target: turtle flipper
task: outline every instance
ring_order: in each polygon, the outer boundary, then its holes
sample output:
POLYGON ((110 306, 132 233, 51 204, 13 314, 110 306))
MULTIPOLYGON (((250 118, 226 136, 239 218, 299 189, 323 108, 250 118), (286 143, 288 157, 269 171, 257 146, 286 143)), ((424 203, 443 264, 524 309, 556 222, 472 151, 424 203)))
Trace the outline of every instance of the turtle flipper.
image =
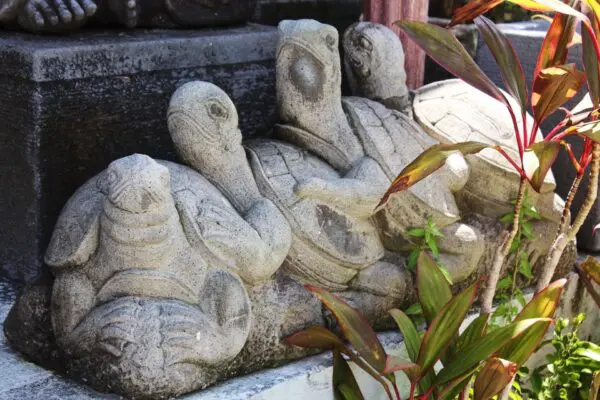
POLYGON ((99 218, 105 197, 101 190, 99 184, 103 179, 103 174, 90 180, 84 185, 72 196, 63 209, 55 227, 50 243, 45 255, 45 262, 52 267, 72 267, 81 266, 87 262, 95 252, 98 245, 100 225, 99 218))

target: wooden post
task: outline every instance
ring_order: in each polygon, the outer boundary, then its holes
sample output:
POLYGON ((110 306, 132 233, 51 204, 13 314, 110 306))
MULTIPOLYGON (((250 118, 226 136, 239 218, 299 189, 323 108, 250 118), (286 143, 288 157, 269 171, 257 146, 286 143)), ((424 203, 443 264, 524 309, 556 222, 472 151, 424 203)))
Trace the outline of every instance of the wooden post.
POLYGON ((425 66, 425 55, 422 50, 402 33, 397 27, 393 26, 393 22, 404 19, 427 21, 428 16, 429 0, 364 0, 364 20, 381 24, 391 28, 399 35, 404 47, 406 58, 405 64, 407 75, 407 84, 411 89, 415 89, 423 85, 425 66))

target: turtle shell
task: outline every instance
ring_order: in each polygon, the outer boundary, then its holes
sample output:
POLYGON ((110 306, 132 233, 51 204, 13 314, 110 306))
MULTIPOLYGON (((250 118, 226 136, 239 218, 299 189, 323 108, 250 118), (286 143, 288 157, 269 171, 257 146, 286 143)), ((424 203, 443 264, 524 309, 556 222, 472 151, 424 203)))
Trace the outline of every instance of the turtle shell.
MULTIPOLYGON (((347 97, 343 99, 344 109, 355 131, 363 145, 366 154, 377 161, 391 181, 411 162, 425 150, 438 142, 425 133, 415 122, 401 112, 389 109, 377 102, 363 98, 355 97, 347 97)), ((421 226, 425 224, 428 217, 432 217, 438 226, 446 226, 460 219, 460 213, 452 192, 443 181, 441 175, 434 173, 416 184, 406 191, 393 196, 390 200, 388 210, 405 226, 421 226)))
MULTIPOLYGON (((513 159, 518 160, 518 150, 514 136, 514 130, 512 120, 505 105, 458 79, 452 79, 426 85, 416 92, 413 105, 415 119, 432 138, 448 144, 469 141, 477 141, 501 146, 513 159)), ((505 158, 493 149, 486 149, 479 153, 466 157, 471 169, 469 180, 459 195, 462 201, 467 202, 470 209, 485 215, 496 216, 506 211, 506 202, 517 197, 519 182, 519 175, 505 158)), ((554 176, 549 172, 541 189, 541 193, 553 192, 555 186, 554 176)), ((513 105, 514 109, 519 109, 517 102, 505 92, 506 97, 513 105)), ((534 121, 527 113, 527 124, 530 128, 534 121)), ((539 130, 537 136, 538 141, 544 138, 539 130)), ((522 126, 522 118, 517 117, 518 126, 522 126)))
POLYGON ((344 289, 346 283, 356 275, 357 271, 380 259, 385 252, 375 225, 368 219, 362 219, 350 216, 337 209, 334 204, 325 204, 315 200, 298 197, 295 193, 295 186, 311 178, 319 178, 325 180, 340 179, 340 175, 334 168, 309 152, 289 144, 273 140, 253 140, 246 144, 257 183, 263 195, 273 201, 286 217, 291 226, 294 237, 292 246, 293 262, 298 266, 296 275, 300 275, 301 279, 334 289, 344 289))

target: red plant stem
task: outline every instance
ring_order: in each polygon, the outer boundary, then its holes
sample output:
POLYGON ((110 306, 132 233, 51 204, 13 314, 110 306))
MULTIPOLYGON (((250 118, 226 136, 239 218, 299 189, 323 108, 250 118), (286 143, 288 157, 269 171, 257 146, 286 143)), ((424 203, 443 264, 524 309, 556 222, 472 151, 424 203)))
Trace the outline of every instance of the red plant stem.
MULTIPOLYGON (((528 139, 527 128, 527 115, 525 110, 523 110, 522 115, 522 119, 523 133, 522 131, 523 137, 523 142, 525 149, 529 147, 531 139, 528 139)), ((531 137, 534 138, 536 134, 532 133, 531 137)))
POLYGON ((561 129, 563 129, 566 123, 564 121, 555 126, 545 138, 544 140, 546 141, 550 141, 561 129))
POLYGON ((393 385, 393 389, 394 387, 395 394, 398 400, 402 400, 401 397, 399 390, 399 389, 396 383, 394 381, 393 385))
POLYGON ((501 147, 497 146, 498 147, 494 147, 501 155, 505 157, 509 162, 517 171, 523 178, 525 175, 523 170, 522 167, 518 166, 516 163, 501 147))
MULTIPOLYGON (((521 163, 522 165, 524 151, 523 144, 521 140, 521 134, 519 130, 518 124, 515 113, 514 112, 509 106, 507 106, 509 113, 510 113, 513 124, 515 135, 517 141, 521 163)), ((511 161, 513 159, 510 159, 511 163, 515 163, 511 161)))
POLYGON ((419 400, 427 400, 432 393, 433 393, 434 387, 432 386, 433 387, 429 388, 427 392, 422 396, 421 396, 419 400))
POLYGON ((528 147, 534 144, 535 143, 536 135, 539 125, 537 122, 538 121, 534 121, 531 132, 531 135, 529 139, 528 147))
POLYGON ((416 384, 413 382, 411 382, 410 389, 410 400, 415 400, 415 398, 416 384))
POLYGON ((566 150, 573 165, 576 170, 578 176, 582 173, 581 171, 581 167, 580 163, 577 159, 571 148, 567 143, 562 142, 563 146, 566 150))

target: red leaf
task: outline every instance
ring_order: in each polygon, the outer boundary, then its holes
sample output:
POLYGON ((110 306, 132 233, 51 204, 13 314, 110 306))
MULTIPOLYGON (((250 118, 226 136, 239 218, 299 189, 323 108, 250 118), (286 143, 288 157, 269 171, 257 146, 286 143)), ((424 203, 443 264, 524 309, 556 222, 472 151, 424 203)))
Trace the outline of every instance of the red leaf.
POLYGON ((566 102, 575 96, 585 82, 586 77, 584 73, 576 69, 574 64, 563 65, 551 67, 541 70, 537 78, 534 83, 532 98, 532 104, 536 121, 538 125, 540 124, 566 102))
POLYGON ((358 312, 341 299, 322 289, 308 285, 305 287, 317 296, 326 307, 333 313, 337 320, 344 335, 356 350, 361 357, 376 370, 381 373, 385 368, 387 357, 384 350, 375 333, 365 318, 358 312))

